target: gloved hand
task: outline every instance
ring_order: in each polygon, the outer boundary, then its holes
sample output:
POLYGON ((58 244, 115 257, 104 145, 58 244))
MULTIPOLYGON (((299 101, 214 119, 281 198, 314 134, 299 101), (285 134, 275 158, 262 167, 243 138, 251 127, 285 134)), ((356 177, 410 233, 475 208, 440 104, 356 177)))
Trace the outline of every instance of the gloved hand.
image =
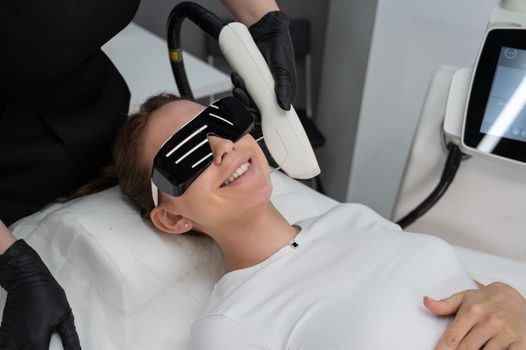
POLYGON ((237 98, 251 114, 253 118, 255 127, 251 134, 256 140, 262 136, 261 121, 261 116, 258 107, 250 96, 247 91, 243 80, 240 75, 233 71, 231 75, 231 80, 234 87, 232 91, 233 96, 237 98))
MULTIPOLYGON (((231 75, 231 79, 234 86, 233 95, 242 102, 244 106, 251 114, 254 120, 254 130, 249 133, 257 140, 260 140, 263 136, 261 121, 261 116, 259 110, 257 106, 246 90, 244 83, 242 79, 237 73, 233 72, 231 75)), ((270 166, 278 169, 279 166, 274 160, 269 150, 264 142, 257 142, 265 155, 270 166)))
POLYGON ((65 350, 74 350, 81 349, 79 339, 75 328, 73 315, 64 291, 51 274, 37 253, 24 240, 16 240, 0 258, 0 285, 8 292, 0 329, 0 349, 15 349, 48 350, 52 333, 56 330, 60 336, 65 350))
POLYGON ((285 110, 289 110, 296 93, 296 77, 293 44, 289 32, 289 20, 285 13, 278 11, 271 11, 264 16, 257 22, 248 28, 257 46, 263 55, 269 67, 275 81, 275 91, 278 103, 281 108, 285 110))

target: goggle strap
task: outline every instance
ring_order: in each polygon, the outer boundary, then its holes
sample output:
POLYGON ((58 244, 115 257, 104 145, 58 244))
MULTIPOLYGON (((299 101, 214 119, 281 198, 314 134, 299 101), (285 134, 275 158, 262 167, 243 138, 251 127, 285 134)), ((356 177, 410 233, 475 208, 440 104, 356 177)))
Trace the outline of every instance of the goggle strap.
POLYGON ((154 207, 156 207, 158 206, 159 196, 159 191, 158 187, 154 184, 153 179, 151 179, 151 190, 153 202, 154 203, 154 207))

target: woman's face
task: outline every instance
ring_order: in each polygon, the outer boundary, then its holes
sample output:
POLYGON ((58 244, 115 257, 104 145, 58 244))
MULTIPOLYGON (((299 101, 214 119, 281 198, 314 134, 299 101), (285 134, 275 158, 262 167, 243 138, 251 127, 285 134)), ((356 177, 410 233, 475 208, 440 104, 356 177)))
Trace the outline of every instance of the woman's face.
MULTIPOLYGON (((170 213, 188 220, 193 229, 203 232, 207 232, 218 225, 225 225, 238 222, 244 218, 259 207, 268 203, 272 189, 270 180, 268 164, 262 151, 252 136, 247 134, 234 143, 229 140, 213 136, 209 136, 208 140, 213 154, 213 162, 186 190, 183 195, 176 197, 161 192, 160 206, 170 213), (250 161, 250 168, 232 182, 225 185, 225 183, 241 166, 250 161)), ((146 126, 143 145, 144 156, 148 167, 152 167, 154 157, 165 141, 185 124, 189 120, 203 110, 204 106, 190 101, 180 100, 166 104, 152 114, 146 126)))

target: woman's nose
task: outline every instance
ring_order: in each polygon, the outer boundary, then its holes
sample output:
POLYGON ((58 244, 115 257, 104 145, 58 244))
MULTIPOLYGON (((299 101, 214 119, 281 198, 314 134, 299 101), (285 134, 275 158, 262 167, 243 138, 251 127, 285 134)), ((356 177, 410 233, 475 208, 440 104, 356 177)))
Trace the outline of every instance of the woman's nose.
POLYGON ((228 153, 232 151, 234 147, 234 143, 231 140, 211 135, 209 135, 208 140, 213 156, 214 164, 220 165, 224 156, 228 153))

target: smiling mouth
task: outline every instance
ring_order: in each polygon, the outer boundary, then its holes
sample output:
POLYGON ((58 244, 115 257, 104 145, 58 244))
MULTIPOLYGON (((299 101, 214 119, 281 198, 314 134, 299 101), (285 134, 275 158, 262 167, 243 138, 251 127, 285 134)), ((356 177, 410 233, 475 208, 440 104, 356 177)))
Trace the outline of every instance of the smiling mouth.
POLYGON ((235 181, 235 180, 243 175, 252 165, 250 160, 249 160, 236 169, 232 175, 227 179, 226 179, 220 187, 224 187, 235 181))

